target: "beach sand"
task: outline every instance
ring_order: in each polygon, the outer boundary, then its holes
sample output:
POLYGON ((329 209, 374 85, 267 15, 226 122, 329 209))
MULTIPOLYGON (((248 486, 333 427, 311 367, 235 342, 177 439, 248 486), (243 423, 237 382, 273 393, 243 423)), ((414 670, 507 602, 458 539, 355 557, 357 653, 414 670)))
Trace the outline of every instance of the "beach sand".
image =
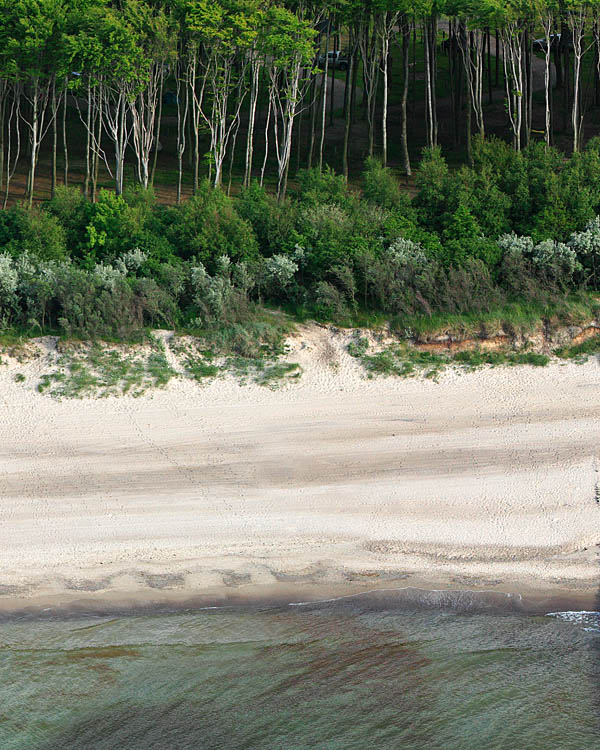
POLYGON ((203 386, 181 378, 146 396, 58 401, 34 391, 41 361, 0 365, 0 607, 9 610, 136 603, 209 605, 246 599, 279 598, 287 601, 414 585, 432 589, 480 589, 591 601, 598 589, 600 529, 600 367, 596 357, 584 364, 487 368, 470 373, 447 371, 435 383, 425 379, 367 378, 360 365, 345 352, 345 335, 316 326, 306 326, 293 338, 288 359, 303 365, 303 378, 274 391, 255 385, 241 386, 230 376, 203 386), (27 376, 24 383, 15 382, 16 371, 27 376))

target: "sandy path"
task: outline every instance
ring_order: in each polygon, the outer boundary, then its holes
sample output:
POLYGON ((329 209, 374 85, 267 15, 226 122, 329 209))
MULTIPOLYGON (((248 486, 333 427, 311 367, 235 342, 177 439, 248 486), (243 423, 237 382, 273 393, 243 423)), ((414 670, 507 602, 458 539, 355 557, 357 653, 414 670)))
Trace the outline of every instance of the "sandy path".
POLYGON ((448 373, 437 383, 419 380, 367 380, 333 336, 321 331, 296 341, 291 357, 305 366, 302 382, 274 392, 255 386, 241 387, 226 378, 203 388, 181 379, 148 397, 57 402, 13 381, 14 366, 0 368, 0 603, 26 602, 41 594, 61 603, 85 592, 98 596, 139 592, 157 596, 197 594, 209 597, 225 590, 257 591, 292 585, 316 590, 418 579, 434 584, 591 591, 598 581, 596 545, 600 544, 600 506, 598 501, 600 426, 600 368, 597 363, 489 370, 468 374, 448 373))

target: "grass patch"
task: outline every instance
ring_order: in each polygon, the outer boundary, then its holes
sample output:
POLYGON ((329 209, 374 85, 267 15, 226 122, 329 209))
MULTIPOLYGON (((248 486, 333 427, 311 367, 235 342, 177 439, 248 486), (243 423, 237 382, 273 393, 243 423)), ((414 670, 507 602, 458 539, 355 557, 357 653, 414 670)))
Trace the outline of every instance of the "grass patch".
POLYGON ((254 381, 259 384, 274 389, 278 387, 283 382, 290 380, 296 380, 300 378, 302 374, 302 368, 297 363, 281 362, 277 362, 261 370, 254 381))
POLYGON ((568 347, 565 347, 555 350, 554 354, 562 359, 572 360, 578 363, 582 363, 588 360, 590 356, 600 353, 600 335, 590 338, 579 344, 568 347))
POLYGON ((431 315, 399 316, 390 320, 390 328, 401 335, 416 339, 441 331, 445 331, 464 336, 480 336, 484 338, 487 332, 502 330, 509 334, 517 332, 524 334, 531 333, 541 322, 552 328, 564 325, 577 325, 588 321, 600 314, 600 303, 596 294, 581 292, 547 303, 522 303, 514 302, 483 312, 463 313, 459 314, 435 313, 431 315))
POLYGON ((367 338, 363 336, 354 336, 353 340, 348 344, 347 348, 348 352, 351 356, 359 359, 364 357, 369 347, 369 342, 367 338))
POLYGON ((199 382, 207 378, 216 377, 220 372, 219 367, 209 361, 200 357, 195 357, 192 355, 188 355, 184 361, 184 368, 187 374, 193 379, 199 382))
POLYGON ((141 395, 150 388, 163 388, 176 373, 169 365, 164 352, 159 349, 150 353, 135 351, 122 351, 114 349, 107 349, 98 343, 90 347, 78 346, 68 349, 58 358, 56 370, 43 375, 37 387, 39 392, 47 392, 55 398, 80 398, 88 396, 102 397, 130 394, 137 396, 141 395))
POLYGON ((434 379, 445 369, 452 366, 467 370, 474 370, 484 366, 507 366, 526 365, 538 367, 547 365, 551 359, 546 355, 533 352, 504 350, 484 351, 477 349, 445 354, 419 350, 406 345, 396 345, 373 354, 365 354, 359 357, 368 373, 369 377, 380 376, 395 376, 399 377, 422 376, 434 379))

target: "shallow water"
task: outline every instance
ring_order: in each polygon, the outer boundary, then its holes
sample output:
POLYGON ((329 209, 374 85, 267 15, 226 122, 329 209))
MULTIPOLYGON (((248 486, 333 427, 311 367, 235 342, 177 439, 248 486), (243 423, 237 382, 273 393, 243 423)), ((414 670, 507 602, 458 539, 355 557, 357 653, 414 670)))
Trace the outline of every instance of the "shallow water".
POLYGON ((70 617, 65 619, 9 620, 0 623, 0 747, 4 750, 49 748, 328 748, 436 748, 577 749, 600 746, 600 616, 596 613, 561 613, 549 616, 433 608, 408 609, 362 598, 322 605, 204 610, 197 612, 116 617, 70 617))

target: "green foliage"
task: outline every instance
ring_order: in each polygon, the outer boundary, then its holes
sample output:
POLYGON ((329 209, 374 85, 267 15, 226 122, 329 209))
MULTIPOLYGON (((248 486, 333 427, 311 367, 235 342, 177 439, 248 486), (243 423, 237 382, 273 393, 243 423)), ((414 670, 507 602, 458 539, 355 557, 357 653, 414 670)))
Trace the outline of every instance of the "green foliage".
POLYGON ((363 182, 362 187, 363 194, 366 200, 384 209, 396 209, 403 208, 408 209, 409 203, 406 193, 401 192, 399 184, 388 168, 384 168, 381 162, 373 157, 369 157, 366 162, 362 177, 363 182))
POLYGON ((81 345, 67 346, 57 362, 57 369, 42 376, 38 384, 38 392, 47 392, 55 398, 80 398, 86 396, 102 397, 129 394, 136 396, 141 395, 150 388, 164 387, 176 374, 170 367, 163 352, 159 349, 148 353, 133 349, 125 352, 97 344, 90 347, 81 345))
POLYGON ((0 248, 14 257, 18 257, 28 253, 41 260, 60 260, 67 257, 66 231, 58 218, 44 210, 35 207, 28 209, 21 203, 11 208, 0 212, 0 248))
POLYGON ((563 359, 569 359, 581 363, 587 361, 590 356, 598 354, 600 351, 600 336, 593 336, 579 344, 558 349, 553 353, 557 356, 563 359))
POLYGON ((177 248, 177 253, 185 259, 196 258, 212 272, 216 269, 218 259, 224 255, 235 261, 252 261, 258 257, 258 247, 256 238, 249 223, 239 216, 232 199, 205 181, 201 185, 198 193, 180 206, 168 211, 166 233, 171 245, 177 248))
POLYGON ((471 370, 486 366, 506 366, 527 365, 537 367, 546 366, 551 359, 546 355, 525 351, 513 351, 505 349, 484 351, 478 348, 465 350, 454 353, 438 353, 420 349, 407 345, 396 345, 372 354, 366 354, 361 357, 362 362, 370 377, 377 375, 404 377, 419 375, 434 379, 447 368, 452 366, 467 370, 471 370))

